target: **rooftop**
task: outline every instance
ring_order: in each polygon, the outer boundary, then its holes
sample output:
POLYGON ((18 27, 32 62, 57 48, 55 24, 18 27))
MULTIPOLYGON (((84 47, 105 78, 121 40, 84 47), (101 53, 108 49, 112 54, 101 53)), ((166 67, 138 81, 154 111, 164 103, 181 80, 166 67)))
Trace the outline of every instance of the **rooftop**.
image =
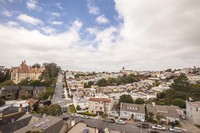
POLYGON ((111 99, 107 98, 90 98, 89 101, 94 101, 98 102, 103 101, 101 102, 106 102, 110 103, 111 101, 111 99))
POLYGON ((121 103, 120 110, 123 111, 134 112, 141 113, 145 113, 145 109, 144 105, 135 104, 125 103, 121 103))

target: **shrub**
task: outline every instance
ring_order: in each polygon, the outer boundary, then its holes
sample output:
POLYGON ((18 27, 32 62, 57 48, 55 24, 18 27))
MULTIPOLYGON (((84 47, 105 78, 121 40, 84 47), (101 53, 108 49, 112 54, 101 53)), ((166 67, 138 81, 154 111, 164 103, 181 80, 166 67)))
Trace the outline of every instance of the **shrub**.
POLYGON ((98 115, 91 113, 87 111, 88 112, 81 112, 77 114, 92 116, 93 117, 97 116, 98 115))

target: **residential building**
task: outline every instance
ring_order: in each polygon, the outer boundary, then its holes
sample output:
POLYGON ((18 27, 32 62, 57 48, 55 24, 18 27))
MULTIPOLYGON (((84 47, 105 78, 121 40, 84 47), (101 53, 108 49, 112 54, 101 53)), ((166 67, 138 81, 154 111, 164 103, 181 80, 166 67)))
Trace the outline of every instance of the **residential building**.
POLYGON ((126 103, 121 103, 120 106, 120 118, 127 119, 141 120, 145 120, 145 105, 134 104, 126 103))
POLYGON ((200 101, 192 102, 186 101, 186 113, 188 120, 189 120, 194 124, 200 125, 200 101))
POLYGON ((155 117, 159 115, 160 117, 161 115, 161 121, 168 122, 166 123, 171 122, 179 121, 179 114, 182 110, 177 106, 167 106, 155 105, 154 103, 151 105, 146 105, 147 111, 148 113, 151 112, 154 114, 154 118, 157 118, 155 117))
POLYGON ((34 68, 33 68, 27 65, 26 62, 27 61, 22 61, 21 65, 19 67, 11 68, 11 80, 16 84, 17 84, 21 81, 25 79, 32 80, 38 80, 40 77, 42 73, 45 69, 45 67, 37 68, 38 67, 34 68))
POLYGON ((113 103, 112 99, 108 98, 90 98, 89 101, 89 107, 88 111, 92 113, 98 114, 102 115, 101 114, 107 113, 105 114, 110 114, 111 112, 112 106, 113 108, 113 103))
POLYGON ((38 131, 44 133, 58 133, 62 130, 64 123, 64 122, 61 118, 52 116, 43 116, 42 118, 38 116, 34 116, 30 114, 26 114, 22 116, 18 120, 10 124, 7 124, 3 126, 0 126, 0 132, 5 133, 11 132, 16 133, 24 133, 28 131, 38 131))
POLYGON ((19 95, 19 87, 17 86, 4 86, 6 87, 2 87, 0 90, 0 97, 4 99, 17 99, 19 95))
POLYGON ((7 100, 14 99, 16 99, 21 98, 25 96, 26 97, 30 95, 34 97, 37 97, 38 95, 46 90, 46 87, 42 86, 34 86, 36 87, 32 86, 4 86, 6 87, 2 87, 0 90, 0 97, 7 100))

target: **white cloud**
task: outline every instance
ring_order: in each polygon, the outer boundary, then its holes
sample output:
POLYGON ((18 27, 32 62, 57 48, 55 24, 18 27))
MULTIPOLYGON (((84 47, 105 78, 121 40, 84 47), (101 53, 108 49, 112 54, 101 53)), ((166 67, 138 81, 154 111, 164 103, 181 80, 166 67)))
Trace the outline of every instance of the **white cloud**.
POLYGON ((109 23, 109 20, 103 15, 101 15, 96 18, 96 22, 100 24, 104 24, 109 23))
POLYGON ((11 17, 13 13, 9 11, 5 10, 1 13, 4 15, 8 17, 11 17))
POLYGON ((4 64, 7 66, 15 66, 25 59, 31 64, 36 62, 40 63, 47 62, 55 62, 64 69, 73 70, 81 70, 92 71, 96 70, 101 71, 117 71, 124 66, 128 69, 141 70, 159 70, 169 68, 178 68, 195 66, 199 67, 199 59, 200 55, 199 51, 200 47, 199 26, 200 20, 198 16, 200 12, 199 5, 200 1, 190 0, 169 0, 160 2, 160 0, 148 1, 150 0, 129 0, 125 1, 119 0, 115 0, 115 7, 122 21, 118 26, 111 26, 106 28, 88 27, 87 32, 83 35, 81 28, 83 27, 83 23, 79 20, 74 21, 70 26, 68 30, 62 33, 58 32, 55 32, 53 28, 44 26, 42 28, 43 32, 36 30, 30 30, 20 27, 16 27, 0 24, 0 46, 2 57, 0 57, 0 64, 4 64), (89 36, 93 39, 87 40, 82 39, 82 36, 89 36))
POLYGON ((28 0, 26 3, 26 7, 30 10, 32 10, 41 11, 42 9, 43 8, 38 5, 38 1, 36 0, 28 0))
POLYGON ((42 27, 41 29, 44 33, 48 34, 52 34, 55 33, 55 29, 51 27, 47 26, 46 27, 42 27))
POLYGON ((11 26, 19 26, 19 24, 18 23, 13 21, 8 21, 10 22, 6 23, 6 25, 11 26))
POLYGON ((55 17, 59 17, 60 15, 60 13, 56 12, 52 12, 51 15, 55 17))
POLYGON ((55 25, 62 25, 64 23, 60 21, 53 21, 52 24, 55 25))
POLYGON ((16 18, 26 23, 34 25, 43 24, 43 23, 40 19, 29 16, 25 14, 21 14, 16 18))
POLYGON ((99 7, 95 6, 94 5, 94 1, 92 0, 88 0, 88 6, 87 4, 89 11, 89 13, 94 14, 96 15, 100 13, 100 11, 99 7))
POLYGON ((60 3, 56 3, 55 6, 62 10, 63 10, 62 4, 60 3))

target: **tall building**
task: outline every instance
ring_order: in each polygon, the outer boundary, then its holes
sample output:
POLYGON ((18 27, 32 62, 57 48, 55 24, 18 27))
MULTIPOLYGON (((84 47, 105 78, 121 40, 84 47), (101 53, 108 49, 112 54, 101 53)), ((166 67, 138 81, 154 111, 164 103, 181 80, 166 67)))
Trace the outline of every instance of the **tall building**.
POLYGON ((40 77, 42 73, 45 69, 45 67, 37 68, 38 67, 33 68, 27 65, 26 62, 27 61, 22 61, 21 65, 18 67, 11 68, 11 80, 16 84, 17 84, 21 81, 25 79, 32 80, 38 80, 40 77))

